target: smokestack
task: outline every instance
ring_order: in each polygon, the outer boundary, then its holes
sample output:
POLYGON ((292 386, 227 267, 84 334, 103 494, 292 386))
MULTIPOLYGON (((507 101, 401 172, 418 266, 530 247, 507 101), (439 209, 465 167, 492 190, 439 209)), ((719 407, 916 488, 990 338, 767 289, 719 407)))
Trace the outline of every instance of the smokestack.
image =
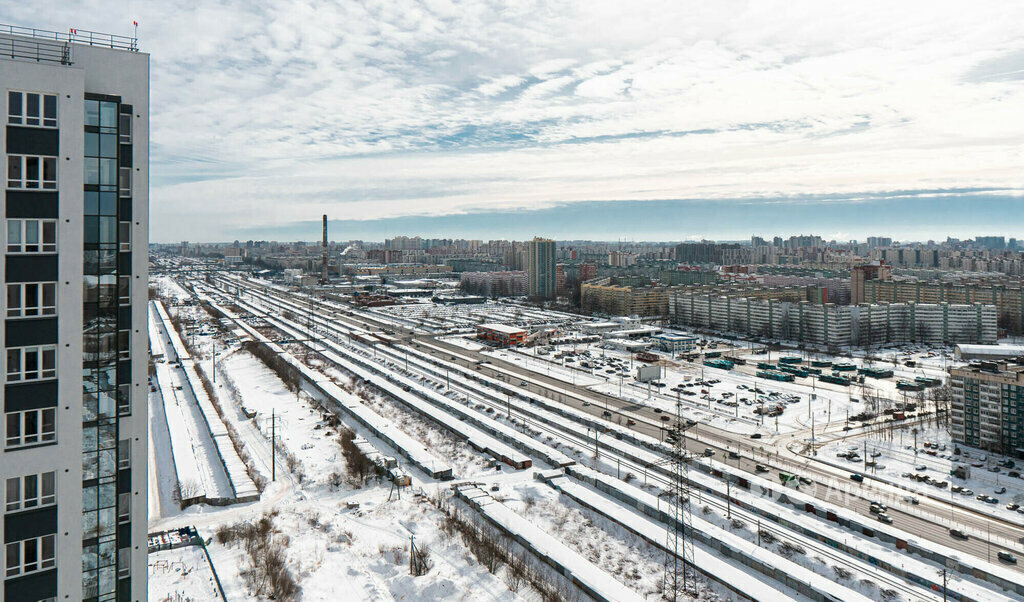
POLYGON ((322 218, 323 222, 322 231, 322 264, 321 283, 326 285, 329 281, 328 276, 328 245, 327 222, 327 216, 325 213, 322 218))

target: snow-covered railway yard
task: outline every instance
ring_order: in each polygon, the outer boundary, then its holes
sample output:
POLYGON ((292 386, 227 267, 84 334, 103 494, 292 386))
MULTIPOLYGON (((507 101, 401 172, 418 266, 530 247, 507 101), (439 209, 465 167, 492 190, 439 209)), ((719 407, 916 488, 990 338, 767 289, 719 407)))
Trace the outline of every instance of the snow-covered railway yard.
MULTIPOLYGON (((787 404, 778 429, 745 404, 725 407, 694 395, 661 394, 629 379, 619 394, 619 377, 630 354, 591 347, 590 358, 604 360, 601 369, 572 367, 540 355, 476 349, 477 343, 453 344, 452 332, 488 320, 547 326, 571 324, 576 315, 489 304, 471 309, 421 305, 366 310, 304 297, 261 282, 215 273, 207 283, 159 278, 160 287, 182 302, 197 295, 227 311, 178 308, 196 318, 193 354, 200 369, 216 363, 218 401, 251 458, 251 469, 269 481, 259 501, 223 509, 202 504, 179 510, 160 504, 150 530, 194 524, 214 540, 208 549, 230 599, 258 598, 240 570, 249 562, 237 541, 220 542, 225 527, 274 512, 272 532, 289 541, 287 561, 303 599, 328 599, 342 588, 354 599, 542 599, 552 592, 565 599, 661 596, 669 500, 663 495, 672 477, 662 426, 679 419, 699 422, 699 431, 689 440, 693 553, 702 599, 940 600, 944 574, 949 598, 969 600, 1018 599, 1024 592, 1005 589, 1021 578, 1015 567, 975 558, 960 565, 941 556, 963 554, 937 544, 939 557, 914 552, 927 544, 899 514, 891 526, 856 508, 870 494, 839 481, 832 501, 822 491, 805 493, 780 485, 775 473, 787 463, 808 461, 787 451, 810 443, 806 384, 756 381, 760 390, 803 396, 803 404, 787 404), (352 430, 411 477, 413 486, 398 490, 383 478, 353 479, 357 467, 336 440, 342 430, 352 430), (459 493, 406 459, 413 445, 449 464, 459 493), (403 437, 381 438, 351 412, 332 409, 342 403, 370 413, 403 437), (410 576, 410 536, 429 549, 426 574, 410 576), (295 363, 281 375, 257 358, 257 346, 295 363), (502 561, 483 551, 477 531, 499 539, 509 555, 502 561), (360 334, 405 329, 397 342, 372 344, 360 334), (734 463, 720 456, 697 458, 705 445, 723 455, 728 448, 741 453, 734 463), (272 469, 268 428, 277 431, 277 470, 272 469), (473 486, 486 505, 465 501, 473 486), (768 465, 771 474, 755 474, 753 463, 768 465), (745 444, 726 446, 725 433, 745 444), (521 571, 519 558, 527 558, 532 569, 521 571), (237 333, 259 342, 242 344, 237 333)), ((698 363, 666 362, 662 391, 701 379, 713 400, 738 399, 742 385, 754 388, 753 374, 704 368, 698 363)), ((812 408, 819 444, 864 432, 840 430, 855 393, 817 383, 812 408)), ((870 383, 883 396, 896 397, 889 383, 870 383)), ((166 489, 165 478, 150 485, 166 489)))

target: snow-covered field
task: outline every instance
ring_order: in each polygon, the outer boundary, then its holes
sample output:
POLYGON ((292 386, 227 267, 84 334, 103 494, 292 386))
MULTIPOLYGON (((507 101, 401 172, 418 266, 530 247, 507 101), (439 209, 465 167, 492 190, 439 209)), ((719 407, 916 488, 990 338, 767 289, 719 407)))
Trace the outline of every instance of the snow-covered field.
POLYGON ((180 548, 149 553, 148 560, 148 585, 149 599, 153 602, 216 602, 222 599, 209 563, 201 547, 197 546, 188 546, 180 548))

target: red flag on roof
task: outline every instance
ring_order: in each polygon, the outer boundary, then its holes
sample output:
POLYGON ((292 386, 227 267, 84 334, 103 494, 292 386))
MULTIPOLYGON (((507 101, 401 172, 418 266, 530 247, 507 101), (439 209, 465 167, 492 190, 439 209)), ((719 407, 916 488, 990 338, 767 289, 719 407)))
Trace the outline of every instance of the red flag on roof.
POLYGON ((136 26, 138 26, 138 22, 137 21, 133 21, 133 25, 136 26))

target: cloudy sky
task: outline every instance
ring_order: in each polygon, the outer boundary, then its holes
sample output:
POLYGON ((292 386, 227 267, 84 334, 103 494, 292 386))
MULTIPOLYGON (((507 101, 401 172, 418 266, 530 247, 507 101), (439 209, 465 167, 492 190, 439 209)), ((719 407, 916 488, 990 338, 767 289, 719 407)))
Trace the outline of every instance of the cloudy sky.
POLYGON ((396 234, 482 238, 529 237, 678 240, 812 232, 845 240, 875 234, 917 239, 994 234, 1024 237, 1024 2, 917 2, 565 1, 339 0, 0 1, 3 22, 60 30, 71 27, 126 34, 138 19, 140 44, 152 60, 151 240, 316 239, 320 214, 330 215, 333 239, 377 239, 396 234))

